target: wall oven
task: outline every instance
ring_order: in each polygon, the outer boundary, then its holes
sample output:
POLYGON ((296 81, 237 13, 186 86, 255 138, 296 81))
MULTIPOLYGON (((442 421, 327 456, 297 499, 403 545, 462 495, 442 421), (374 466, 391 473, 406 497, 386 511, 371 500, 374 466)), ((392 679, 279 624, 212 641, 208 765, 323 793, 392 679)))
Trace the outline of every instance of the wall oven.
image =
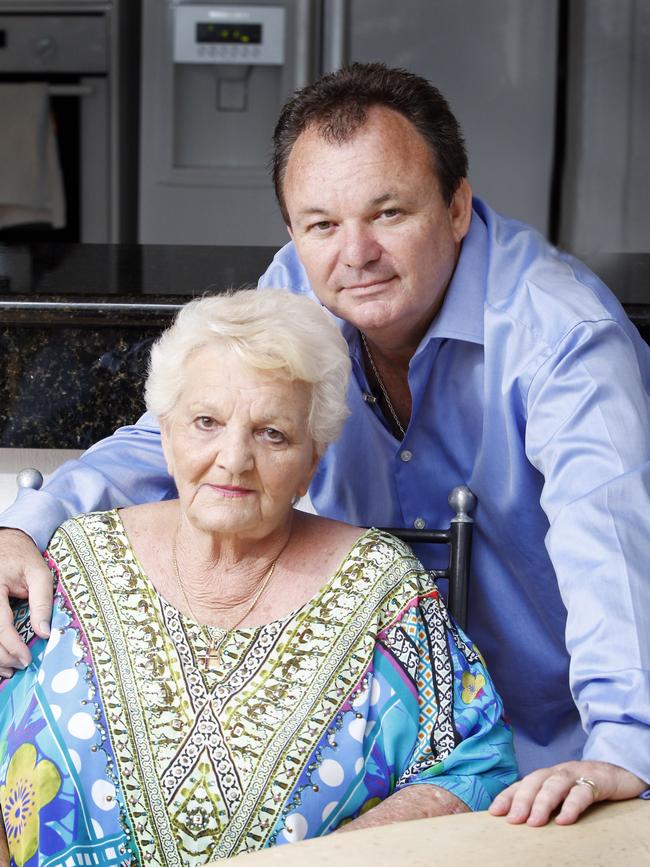
MULTIPOLYGON (((19 83, 40 82, 46 85, 53 120, 65 201, 65 224, 58 229, 43 223, 25 223, 0 229, 0 240, 52 240, 93 243, 135 241, 137 221, 137 181, 138 69, 139 17, 136 3, 131 0, 100 2, 89 0, 60 1, 0 0, 0 87, 19 83)), ((2 117, 2 126, 12 124, 12 117, 2 117)))

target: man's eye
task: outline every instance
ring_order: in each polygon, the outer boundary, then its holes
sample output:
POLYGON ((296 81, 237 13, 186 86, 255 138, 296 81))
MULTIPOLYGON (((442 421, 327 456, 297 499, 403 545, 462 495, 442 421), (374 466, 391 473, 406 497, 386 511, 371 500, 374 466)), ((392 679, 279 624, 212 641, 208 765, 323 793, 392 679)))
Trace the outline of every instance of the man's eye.
POLYGON ((385 219, 389 219, 397 216, 403 213, 399 209, 395 208, 390 208, 382 211, 379 216, 385 219))
POLYGON ((333 224, 329 221, 319 221, 319 222, 312 224, 310 228, 314 231, 319 232, 326 232, 331 228, 333 224))
POLYGON ((284 434, 276 429, 272 428, 264 428, 261 432, 262 437, 269 442, 276 444, 284 443, 287 440, 284 434))
POLYGON ((207 430, 213 429, 216 423, 213 417, 207 416, 200 416, 195 419, 195 423, 200 429, 207 430))

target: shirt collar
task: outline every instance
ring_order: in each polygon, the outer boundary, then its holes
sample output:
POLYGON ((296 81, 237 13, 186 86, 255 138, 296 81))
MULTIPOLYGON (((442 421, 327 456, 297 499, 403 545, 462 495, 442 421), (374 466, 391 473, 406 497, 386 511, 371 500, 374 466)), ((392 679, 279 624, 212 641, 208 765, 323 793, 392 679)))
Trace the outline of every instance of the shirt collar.
POLYGON ((448 338, 468 341, 482 345, 484 341, 484 309, 487 274, 487 227, 477 212, 473 209, 469 229, 462 243, 460 256, 440 310, 430 325, 420 345, 421 350, 431 338, 448 338))

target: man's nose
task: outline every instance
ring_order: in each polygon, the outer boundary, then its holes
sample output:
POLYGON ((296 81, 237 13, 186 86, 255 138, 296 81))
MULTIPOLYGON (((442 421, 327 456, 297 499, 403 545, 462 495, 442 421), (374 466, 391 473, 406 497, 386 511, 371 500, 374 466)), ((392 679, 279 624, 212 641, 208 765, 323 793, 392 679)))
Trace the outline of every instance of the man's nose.
POLYGON ((219 446, 216 456, 216 463, 233 475, 241 474, 252 469, 254 462, 252 447, 249 437, 243 432, 226 428, 219 438, 219 446))
POLYGON ((343 235, 342 259, 344 264, 352 268, 359 270, 379 259, 381 255, 381 247, 375 237, 371 227, 364 225, 355 225, 345 227, 343 235))

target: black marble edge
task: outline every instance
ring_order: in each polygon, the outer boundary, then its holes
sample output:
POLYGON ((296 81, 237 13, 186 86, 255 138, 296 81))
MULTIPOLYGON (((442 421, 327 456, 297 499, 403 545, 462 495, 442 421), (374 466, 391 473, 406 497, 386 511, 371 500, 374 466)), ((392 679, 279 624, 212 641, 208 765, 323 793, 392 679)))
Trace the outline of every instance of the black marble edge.
POLYGON ((94 325, 117 326, 167 325, 179 309, 192 299, 186 296, 155 298, 133 301, 113 297, 109 300, 81 300, 50 296, 42 299, 24 299, 0 300, 0 324, 5 325, 40 326, 46 325, 57 326, 79 326, 94 325))
MULTIPOLYGON (((148 296, 147 301, 113 297, 109 299, 100 299, 93 295, 93 300, 51 296, 40 298, 23 298, 15 297, 10 300, 0 298, 0 324, 5 325, 41 326, 46 325, 60 326, 93 325, 119 326, 166 325, 180 308, 193 299, 185 295, 176 297, 162 296, 148 296)), ((638 326, 650 327, 650 304, 623 304, 628 317, 638 326)))

